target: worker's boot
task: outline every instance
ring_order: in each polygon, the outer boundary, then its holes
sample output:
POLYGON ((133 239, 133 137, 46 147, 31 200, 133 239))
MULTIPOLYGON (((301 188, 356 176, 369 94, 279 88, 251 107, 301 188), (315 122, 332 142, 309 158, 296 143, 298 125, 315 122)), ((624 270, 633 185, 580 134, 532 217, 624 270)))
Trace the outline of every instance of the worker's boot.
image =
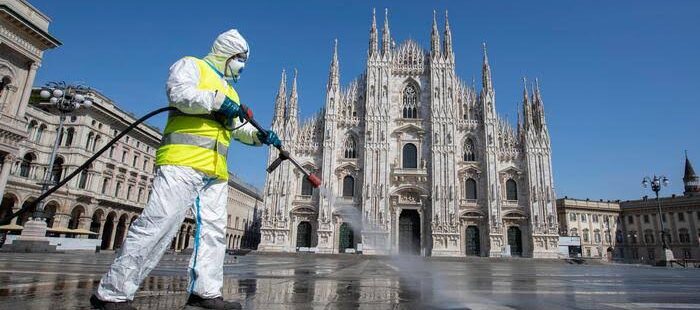
POLYGON ((242 309, 241 303, 236 302, 230 302, 224 301, 222 297, 212 298, 203 298, 198 296, 191 293, 187 301, 185 309, 206 309, 229 310, 238 310, 242 309))
POLYGON ((90 299, 91 306, 95 309, 104 310, 137 310, 137 308, 133 307, 130 302, 111 302, 103 301, 97 298, 97 296, 93 294, 90 299))

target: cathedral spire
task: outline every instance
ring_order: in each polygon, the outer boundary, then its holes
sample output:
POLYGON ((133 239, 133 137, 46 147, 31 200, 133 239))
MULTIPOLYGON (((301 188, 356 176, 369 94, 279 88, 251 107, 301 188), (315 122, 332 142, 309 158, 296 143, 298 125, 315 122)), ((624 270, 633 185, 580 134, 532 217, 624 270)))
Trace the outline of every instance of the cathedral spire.
POLYGON ((483 54, 482 77, 482 87, 485 92, 489 93, 493 91, 493 86, 491 74, 491 70, 488 58, 487 51, 487 47, 486 42, 482 42, 483 50, 483 54))
POLYGON ((287 100, 286 93, 286 72, 283 68, 280 82, 275 101, 274 114, 273 122, 273 126, 280 125, 284 124, 284 120, 286 111, 287 100))
POLYGON ((297 68, 294 69, 294 74, 291 92, 288 103, 287 114, 288 123, 294 127, 296 127, 298 120, 298 105, 297 82, 297 68))
POLYGON ((523 118, 523 128, 528 131, 533 125, 532 107, 527 87, 527 82, 526 77, 523 77, 523 86, 524 84, 523 93, 523 112, 522 110, 523 118))
POLYGON ((372 14, 372 23, 370 31, 370 38, 368 54, 370 57, 378 53, 378 33, 376 23, 376 9, 373 9, 372 14))
POLYGON ((687 151, 685 151, 685 168, 683 180, 685 189, 684 194, 688 196, 700 194, 700 178, 696 174, 690 161, 687 154, 687 151))
POLYGON ((536 78, 535 81, 535 90, 534 99, 535 97, 534 103, 537 110, 538 115, 538 119, 540 126, 544 127, 545 123, 546 125, 543 101, 541 97, 539 82, 538 78, 536 78))
POLYGON ((452 36, 449 24, 448 12, 446 9, 445 14, 445 26, 444 37, 445 35, 444 42, 444 48, 445 58, 452 59, 454 58, 452 44, 452 36))
POLYGON ((434 56, 440 55, 440 40, 439 35, 436 18, 436 12, 434 9, 433 14, 433 21, 431 35, 431 54, 434 56))
POLYGON ((385 8, 385 13, 384 26, 382 34, 382 49, 383 55, 386 55, 390 53, 391 37, 389 28, 388 13, 388 8, 385 8))
POLYGON ((330 90, 334 88, 339 87, 339 73, 338 50, 338 41, 336 38, 334 41, 334 49, 333 56, 330 67, 329 78, 327 86, 328 90, 330 90))

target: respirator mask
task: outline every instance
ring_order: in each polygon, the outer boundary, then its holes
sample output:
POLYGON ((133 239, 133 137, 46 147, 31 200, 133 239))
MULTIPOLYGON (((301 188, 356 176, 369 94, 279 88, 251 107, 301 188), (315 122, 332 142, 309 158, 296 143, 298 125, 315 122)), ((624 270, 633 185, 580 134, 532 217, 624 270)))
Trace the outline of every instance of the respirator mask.
POLYGON ((237 82, 245 66, 248 56, 248 52, 246 52, 237 54, 227 59, 225 66, 225 70, 224 75, 225 79, 230 80, 234 82, 237 82))

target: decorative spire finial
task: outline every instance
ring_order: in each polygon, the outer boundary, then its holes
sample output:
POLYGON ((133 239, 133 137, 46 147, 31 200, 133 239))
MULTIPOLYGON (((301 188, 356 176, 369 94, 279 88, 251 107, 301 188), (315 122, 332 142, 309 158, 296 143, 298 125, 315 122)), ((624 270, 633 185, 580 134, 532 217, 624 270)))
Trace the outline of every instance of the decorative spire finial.
POLYGON ((385 14, 384 25, 382 35, 382 50, 383 54, 385 54, 389 53, 391 46, 391 42, 392 42, 390 33, 388 17, 388 8, 385 8, 385 14))
POLYGON ((436 10, 433 10, 433 21, 431 35, 431 54, 435 56, 440 54, 440 42, 436 18, 436 10))

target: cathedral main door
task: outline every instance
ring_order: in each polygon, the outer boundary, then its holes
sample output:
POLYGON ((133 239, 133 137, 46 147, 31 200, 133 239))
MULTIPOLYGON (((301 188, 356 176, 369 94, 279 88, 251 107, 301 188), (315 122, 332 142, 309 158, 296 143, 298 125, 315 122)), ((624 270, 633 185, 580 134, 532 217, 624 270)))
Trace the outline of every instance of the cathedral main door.
POLYGON ((401 254, 420 255, 420 237, 421 239, 420 230, 420 216, 416 210, 403 210, 399 218, 399 251, 401 254))
POLYGON ((311 247, 311 232, 312 228, 310 223, 305 221, 299 223, 297 229, 297 234, 296 247, 311 247))
POLYGON ((511 255, 514 256, 522 256, 522 240, 521 231, 518 227, 512 226, 509 227, 507 232, 508 236, 508 244, 510 245, 511 255))
POLYGON ((354 248, 354 233, 352 229, 348 223, 342 223, 340 227, 339 236, 339 252, 341 253, 345 252, 346 249, 350 248, 354 248))
POLYGON ((466 230, 466 255, 471 256, 480 256, 480 239, 479 230, 477 226, 468 226, 466 230))

